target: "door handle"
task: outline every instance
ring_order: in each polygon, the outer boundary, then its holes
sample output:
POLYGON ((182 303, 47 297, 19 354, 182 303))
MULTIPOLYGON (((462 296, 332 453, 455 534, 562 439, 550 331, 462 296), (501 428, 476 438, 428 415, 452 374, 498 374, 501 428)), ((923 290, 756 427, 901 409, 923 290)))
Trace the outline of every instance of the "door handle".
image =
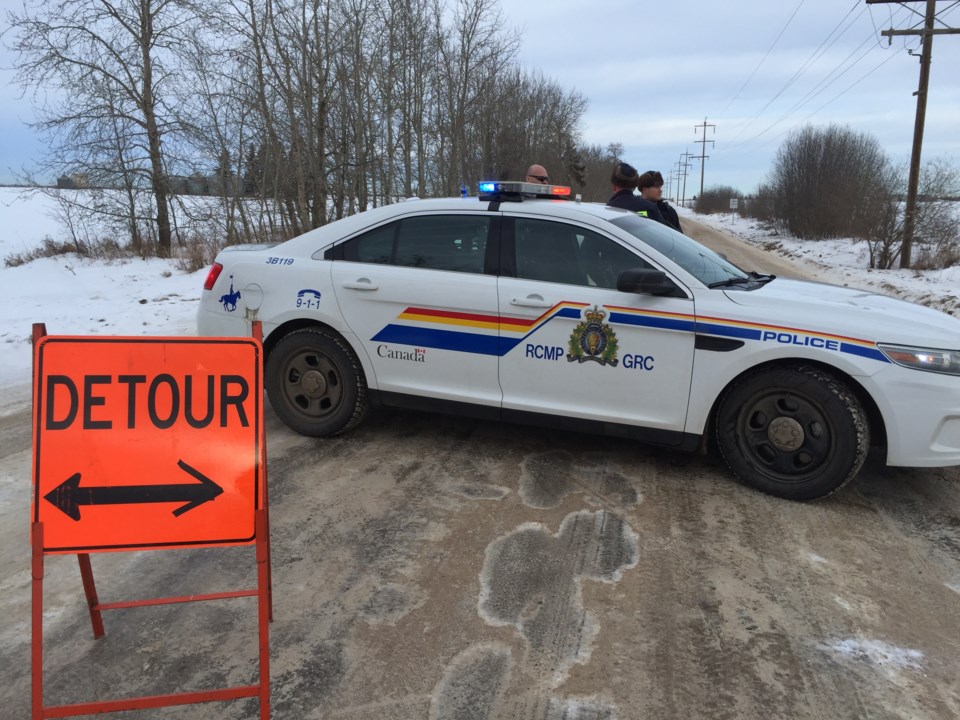
POLYGON ((379 287, 366 278, 361 278, 355 281, 348 281, 343 283, 343 288, 365 291, 370 291, 377 290, 379 287))
POLYGON ((510 301, 512 305, 524 307, 543 308, 548 308, 553 306, 553 303, 547 301, 538 295, 532 295, 525 298, 514 298, 510 301))

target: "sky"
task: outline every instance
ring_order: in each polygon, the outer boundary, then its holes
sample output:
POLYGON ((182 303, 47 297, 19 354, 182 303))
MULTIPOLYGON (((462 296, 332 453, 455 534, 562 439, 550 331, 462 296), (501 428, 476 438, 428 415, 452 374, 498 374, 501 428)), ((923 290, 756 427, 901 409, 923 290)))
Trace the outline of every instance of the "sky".
MULTIPOLYGON (((678 0, 655 3, 638 0, 610 0, 596 5, 577 0, 500 0, 502 27, 520 32, 519 60, 526 70, 538 72, 583 95, 590 103, 581 130, 588 144, 623 143, 626 160, 642 169, 658 169, 666 176, 682 172, 681 155, 689 152, 685 197, 698 193, 702 170, 704 185, 729 185, 750 194, 768 174, 778 149, 791 131, 805 126, 837 123, 875 136, 893 161, 907 163, 911 154, 919 73, 919 36, 882 38, 883 29, 907 30, 921 25, 925 2, 867 4, 864 0, 742 0, 733 4, 708 0, 678 0)), ((960 34, 934 36, 923 150, 923 159, 941 158, 960 162, 960 76, 953 68, 960 67, 960 34)), ((30 98, 12 84, 14 57, 0 40, 0 183, 12 182, 18 169, 29 165, 42 151, 41 140, 24 124, 33 118, 30 98)), ((960 28, 960 1, 938 0, 939 27, 960 28)), ((20 6, 21 0, 0 0, 0 16, 20 6)))
MULTIPOLYGON (((103 262, 66 255, 36 260, 16 267, 6 267, 5 258, 39 247, 45 236, 61 240, 64 234, 50 215, 53 201, 39 193, 25 199, 15 188, 0 188, 0 417, 29 406, 32 358, 30 341, 33 323, 44 323, 48 334, 90 336, 192 336, 196 334, 196 314, 206 270, 188 274, 177 269, 175 261, 158 259, 103 262)), ((960 266, 938 271, 891 270, 868 271, 865 245, 846 239, 803 243, 785 235, 772 235, 770 229, 731 214, 694 217, 730 232, 749 243, 763 246, 778 245, 776 251, 811 271, 820 281, 883 292, 950 311, 960 318, 960 266)), ((684 217, 692 214, 688 209, 677 208, 684 217)))
MULTIPOLYGON (((586 96, 590 104, 582 129, 589 144, 623 143, 626 160, 640 168, 676 173, 684 151, 698 157, 688 161, 687 198, 699 191, 702 166, 705 186, 730 185, 747 194, 755 189, 771 169, 776 152, 793 128, 837 123, 875 136, 892 161, 908 163, 911 153, 920 62, 907 51, 920 48, 920 37, 894 37, 891 44, 879 33, 886 29, 909 29, 922 22, 923 2, 866 5, 864 0, 743 0, 733 3, 699 0, 654 3, 637 0, 612 0, 591 6, 579 0, 503 2, 502 13, 508 26, 522 27, 521 61, 524 68, 540 71, 586 96)), ((922 158, 960 159, 960 36, 934 35, 922 158)), ((938 0, 937 9, 948 26, 960 29, 960 2, 938 0)))

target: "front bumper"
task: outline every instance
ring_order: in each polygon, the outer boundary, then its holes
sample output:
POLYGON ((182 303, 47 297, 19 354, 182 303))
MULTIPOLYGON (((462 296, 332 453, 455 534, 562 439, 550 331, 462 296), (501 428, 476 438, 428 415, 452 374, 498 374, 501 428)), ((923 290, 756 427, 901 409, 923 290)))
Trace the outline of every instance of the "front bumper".
POLYGON ((910 369, 891 364, 888 368, 868 378, 860 378, 865 388, 875 400, 885 422, 887 438, 887 464, 895 466, 934 467, 960 465, 960 376, 941 374, 910 369))

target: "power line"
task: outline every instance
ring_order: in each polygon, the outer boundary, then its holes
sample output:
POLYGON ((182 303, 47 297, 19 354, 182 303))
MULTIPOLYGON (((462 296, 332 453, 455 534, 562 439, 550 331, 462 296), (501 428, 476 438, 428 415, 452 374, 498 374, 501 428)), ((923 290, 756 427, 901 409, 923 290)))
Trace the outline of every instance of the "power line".
POLYGON ((799 125, 802 125, 815 115, 838 99, 842 97, 848 92, 887 63, 897 57, 897 55, 890 55, 874 67, 865 73, 853 83, 842 90, 825 103, 804 118, 799 122, 786 129, 777 135, 758 145, 750 148, 741 152, 742 156, 759 150, 773 142, 792 130, 799 125))
POLYGON ((808 67, 831 47, 841 37, 857 18, 861 16, 865 10, 860 13, 825 49, 824 46, 853 12, 859 4, 859 0, 847 13, 786 83, 750 120, 731 141, 731 145, 736 143, 737 139, 746 131, 761 114, 795 82, 803 75, 808 67))
MULTIPOLYGON (((804 96, 772 123, 759 133, 743 143, 749 143, 757 140, 774 127, 782 122, 794 112, 802 107, 810 100, 815 98, 826 90, 863 60, 874 49, 870 47, 852 63, 846 67, 828 82, 826 82, 843 64, 837 66, 822 80, 809 91, 804 96)), ((858 50, 870 41, 868 38, 841 62, 845 63, 858 50)), ((888 59, 895 57, 891 55, 888 59)))
MULTIPOLYGON (((738 143, 736 141, 744 132, 739 133, 733 140, 717 151, 723 153, 741 146, 751 144, 782 122, 793 113, 821 94, 863 60, 873 49, 872 47, 861 54, 851 63, 847 63, 859 50, 869 43, 873 35, 870 35, 852 51, 820 81, 815 85, 798 101, 775 121, 759 133, 738 143)), ((801 122, 805 121, 861 82, 895 55, 892 55, 862 76, 838 95, 834 97, 801 122)), ((764 142, 756 148, 767 146, 768 142, 764 142)), ((850 15, 849 11, 840 24, 850 15)), ((781 133, 774 137, 780 137, 785 133, 781 133)), ((752 152, 755 147, 744 152, 752 152)), ((863 14, 857 15, 857 19, 863 14)), ((839 35, 834 41, 839 39, 839 35)), ((831 33, 835 32, 836 28, 831 33)))
POLYGON ((806 0, 800 0, 800 1, 769 47, 766 52, 740 88, 719 114, 722 115, 739 96, 755 75, 767 58, 802 6, 806 0))

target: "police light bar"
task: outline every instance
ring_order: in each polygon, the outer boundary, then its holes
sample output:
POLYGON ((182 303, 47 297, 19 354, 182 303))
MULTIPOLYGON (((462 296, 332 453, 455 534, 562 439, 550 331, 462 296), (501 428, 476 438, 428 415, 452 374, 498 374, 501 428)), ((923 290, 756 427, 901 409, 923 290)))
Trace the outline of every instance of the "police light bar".
POLYGON ((567 186, 551 185, 514 181, 481 181, 479 185, 479 200, 490 200, 494 199, 520 201, 524 198, 569 199, 571 195, 571 188, 567 186))

